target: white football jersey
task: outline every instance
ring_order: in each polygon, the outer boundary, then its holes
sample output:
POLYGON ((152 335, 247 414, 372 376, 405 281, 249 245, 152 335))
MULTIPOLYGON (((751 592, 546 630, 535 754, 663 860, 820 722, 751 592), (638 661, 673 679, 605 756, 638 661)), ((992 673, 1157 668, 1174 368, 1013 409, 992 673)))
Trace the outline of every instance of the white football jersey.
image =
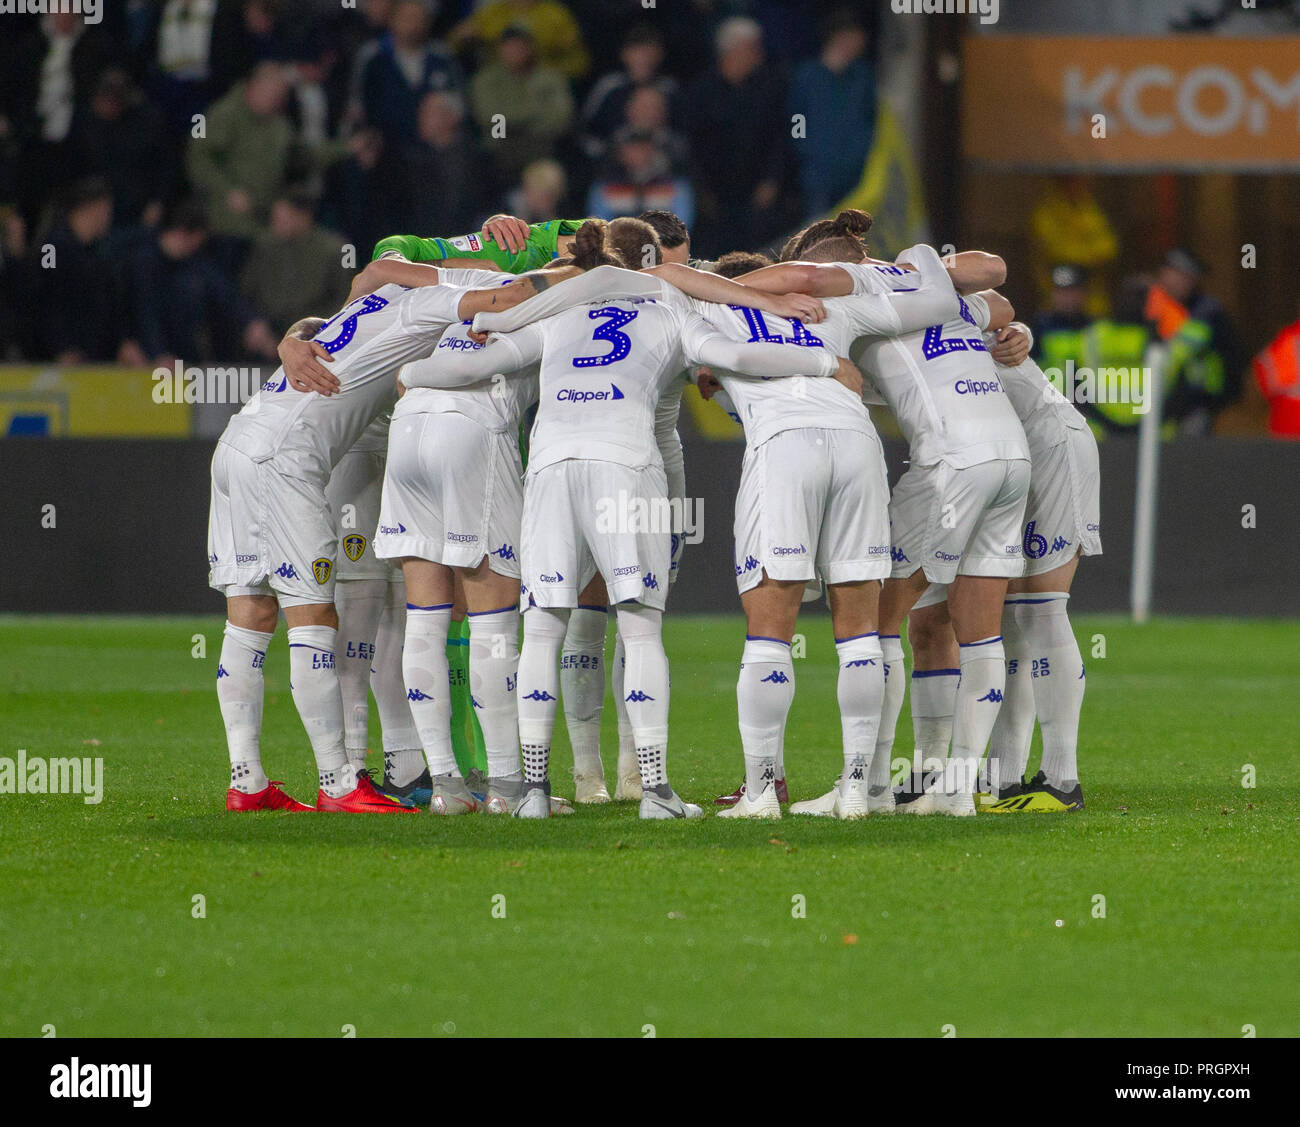
MULTIPOLYGON (((1052 383, 1031 356, 1017 366, 996 365, 996 369, 1007 396, 1021 421, 1027 437, 1033 445, 1045 448, 1055 445, 1066 438, 1069 430, 1088 430, 1086 419, 1052 383)), ((986 344, 991 344, 991 335, 986 337, 986 344)))
MULTIPOLYGON (((926 466, 941 461, 958 468, 1000 459, 1029 459, 1024 430, 1003 388, 982 336, 989 319, 987 305, 977 296, 960 302, 960 315, 943 324, 890 339, 872 338, 857 342, 851 356, 891 408, 909 445, 911 463, 926 466)), ((894 267, 845 267, 865 284, 875 286, 894 267)))
MULTIPOLYGON (((863 400, 834 378, 775 380, 747 378, 742 374, 715 369, 714 373, 729 397, 728 409, 744 428, 748 445, 756 447, 780 431, 803 428, 846 429, 873 434, 873 425, 863 400)), ((749 308, 694 301, 694 308, 718 331, 732 340, 779 346, 825 350, 835 357, 848 356, 853 342, 863 335, 888 332, 892 326, 868 304, 851 297, 826 299, 826 320, 810 327, 797 319, 788 319, 749 308)))
MULTIPOLYGON (((472 419, 489 431, 501 433, 515 431, 524 412, 538 399, 538 366, 535 362, 507 379, 504 373, 497 373, 478 384, 452 389, 421 387, 408 389, 398 402, 393 414, 394 420, 413 414, 434 413, 457 413, 472 419)), ((433 352, 433 359, 452 354, 482 351, 486 346, 468 336, 472 321, 463 321, 450 326, 443 334, 433 352)))
POLYGON ((274 460, 281 472, 298 477, 317 477, 323 484, 340 458, 359 440, 373 420, 391 410, 396 397, 395 371, 404 363, 425 355, 448 326, 459 321, 459 300, 467 290, 497 283, 500 274, 484 271, 441 270, 439 285, 411 289, 389 284, 344 306, 313 338, 335 357, 330 370, 340 381, 340 391, 329 397, 294 390, 281 366, 229 423, 220 441, 259 461, 274 460))

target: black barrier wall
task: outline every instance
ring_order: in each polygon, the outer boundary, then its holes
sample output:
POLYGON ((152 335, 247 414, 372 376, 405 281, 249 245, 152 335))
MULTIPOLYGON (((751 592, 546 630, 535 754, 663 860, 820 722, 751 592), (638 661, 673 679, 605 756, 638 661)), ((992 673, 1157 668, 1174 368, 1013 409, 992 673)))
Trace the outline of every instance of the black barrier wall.
MULTIPOLYGON (((14 612, 221 612, 221 598, 207 587, 206 538, 211 442, 194 441, 9 440, 0 441, 0 475, 5 503, 5 542, 0 548, 0 610, 14 612)), ((1300 616, 1300 445, 1260 440, 1181 440, 1162 447, 1155 609, 1157 613, 1267 616, 1300 616)), ((743 452, 742 445, 689 440, 686 444, 688 492, 702 502, 702 543, 689 545, 670 606, 675 611, 737 612, 740 606, 735 587, 731 535, 734 500, 743 452)), ((1129 603, 1136 445, 1112 440, 1101 446, 1103 556, 1083 562, 1072 605, 1080 611, 1126 611, 1129 603)), ((899 443, 886 444, 892 481, 902 472, 906 450, 899 443)))

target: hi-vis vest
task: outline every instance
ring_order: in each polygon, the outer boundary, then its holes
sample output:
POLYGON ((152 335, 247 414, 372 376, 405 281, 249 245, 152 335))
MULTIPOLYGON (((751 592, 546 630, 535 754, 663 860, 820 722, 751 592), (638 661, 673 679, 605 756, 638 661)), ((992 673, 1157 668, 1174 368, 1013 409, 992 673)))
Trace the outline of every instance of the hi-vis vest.
POLYGON ((1300 320, 1283 329, 1278 335, 1254 360, 1253 367, 1257 382, 1270 407, 1269 430, 1274 435, 1300 438, 1300 320))
MULTIPOLYGON (((1124 395, 1134 381, 1140 381, 1143 405, 1149 401, 1145 380, 1151 334, 1145 325, 1098 320, 1083 331, 1081 365, 1094 372, 1095 394, 1092 410, 1102 417, 1107 430, 1135 431, 1144 413, 1134 394, 1124 395)), ((1164 376, 1164 392, 1166 396, 1173 381, 1173 364, 1161 364, 1164 376)))
POLYGON ((1045 331, 1036 338, 1039 351, 1038 365, 1047 373, 1057 372, 1064 373, 1070 370, 1066 363, 1072 361, 1076 369, 1083 364, 1083 329, 1058 328, 1045 331))

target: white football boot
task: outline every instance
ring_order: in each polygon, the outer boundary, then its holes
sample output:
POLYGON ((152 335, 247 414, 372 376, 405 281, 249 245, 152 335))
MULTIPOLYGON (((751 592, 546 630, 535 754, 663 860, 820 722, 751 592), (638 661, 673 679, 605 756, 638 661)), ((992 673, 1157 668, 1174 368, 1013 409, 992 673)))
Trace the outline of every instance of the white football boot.
MULTIPOLYGON (((581 773, 574 770, 575 792, 574 802, 578 804, 608 804, 611 800, 603 775, 581 773)), ((640 780, 638 771, 638 788, 640 780)))
POLYGON ((618 801, 641 801, 643 788, 641 773, 635 754, 625 755, 620 752, 618 766, 618 779, 614 799, 618 801))
POLYGON ((718 810, 717 816, 723 818, 741 819, 743 818, 776 820, 782 817, 780 806, 774 785, 770 784, 765 786, 762 792, 756 797, 751 796, 748 787, 744 788, 738 800, 730 806, 718 810))
POLYGON ((649 790, 643 790, 638 817, 644 820, 696 819, 703 817, 703 810, 699 805, 684 802, 668 784, 649 790))
POLYGON ((841 778, 837 788, 839 797, 837 816, 842 820, 855 820, 869 816, 869 796, 865 773, 861 771, 855 771, 851 776, 841 778))
POLYGON ((820 797, 791 804, 790 809, 791 814, 820 816, 825 817, 839 817, 839 806, 840 802, 839 779, 837 779, 831 790, 820 797))

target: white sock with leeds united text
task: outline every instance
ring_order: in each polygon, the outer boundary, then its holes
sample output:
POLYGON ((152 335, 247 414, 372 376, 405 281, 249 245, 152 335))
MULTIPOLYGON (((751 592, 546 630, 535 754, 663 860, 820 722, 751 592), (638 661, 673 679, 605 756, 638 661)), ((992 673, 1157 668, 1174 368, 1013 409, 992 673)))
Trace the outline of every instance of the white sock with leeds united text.
POLYGON ((263 662, 273 635, 238 627, 226 622, 217 675, 217 695, 227 736, 231 770, 231 788, 248 794, 259 793, 269 784, 260 759, 260 742, 264 697, 263 662))
POLYGON ((518 666, 517 700, 520 744, 522 748, 524 777, 527 783, 543 783, 549 780, 549 760, 559 692, 558 664, 570 614, 570 609, 532 606, 523 614, 524 638, 518 666))
POLYGON ((876 632, 835 640, 839 664, 837 694, 842 726, 844 779, 865 781, 876 746, 884 695, 884 663, 882 647, 876 632))
POLYGON ((635 745, 630 719, 628 715, 624 689, 626 665, 626 648, 621 634, 616 634, 616 641, 612 667, 610 673, 610 683, 616 711, 618 734, 618 777, 621 778, 638 768, 635 745))
POLYGON ((881 635, 879 639, 882 651, 884 684, 880 719, 876 742, 868 777, 870 792, 875 796, 892 787, 892 758, 896 727, 906 688, 906 672, 900 635, 881 635))
POLYGON ((451 708, 449 667, 446 652, 447 636, 451 620, 452 604, 438 604, 425 607, 408 604, 406 610, 406 628, 403 652, 403 672, 409 706, 428 768, 431 775, 459 774, 451 738, 451 708))
POLYGON ((335 662, 336 629, 321 625, 289 628, 291 693, 315 755, 321 787, 328 797, 337 798, 356 789, 355 769, 348 763, 344 743, 342 700, 335 662))
POLYGON ((370 686, 375 697, 381 725, 386 774, 389 781, 400 786, 413 782, 426 768, 425 758, 408 699, 403 672, 404 641, 406 625, 404 586, 399 582, 386 582, 385 604, 376 633, 374 662, 371 669, 370 686))
POLYGON ((956 693, 960 675, 960 668, 924 670, 914 668, 910 679, 910 693, 915 753, 922 758, 946 760, 952 733, 956 693))
POLYGON ((1068 592, 1042 592, 1024 595, 1016 610, 1017 621, 1025 637, 1031 663, 1030 672, 1034 702, 1043 738, 1042 769, 1050 786, 1064 790, 1071 789, 1078 780, 1077 753, 1078 726, 1086 684, 1083 662, 1068 616, 1068 592))
POLYGON ((1002 705, 990 737, 987 773, 989 784, 994 792, 1021 781, 1026 772, 1030 754, 1035 720, 1035 706, 1031 675, 1030 652, 1025 634, 1018 619, 1019 600, 1030 596, 1016 595, 1008 597, 1004 604, 1002 619, 1003 642, 1007 669, 1002 705))
POLYGON ((575 773, 600 776, 603 772, 600 751, 600 733, 605 691, 604 654, 608 616, 606 608, 580 606, 571 613, 562 650, 560 673, 561 696, 570 743, 573 751, 575 773))
POLYGON ((790 644, 773 638, 747 636, 743 649, 737 686, 738 719, 746 772, 746 789, 751 797, 759 795, 778 778, 779 751, 788 715, 795 694, 795 681, 790 644))
POLYGON ((960 645, 960 676, 955 705, 952 749, 942 789, 949 793, 971 794, 975 791, 978 769, 1001 706, 1006 680, 1005 654, 1002 637, 998 636, 960 645))
POLYGON ((625 642, 626 664, 624 676, 624 698, 627 705, 644 789, 661 788, 667 785, 666 762, 670 692, 668 659, 662 642, 662 611, 636 603, 622 603, 617 608, 617 626, 625 642))
POLYGON ((389 583, 380 579, 337 581, 335 591, 335 602, 339 622, 336 661, 344 714, 345 746, 348 759, 358 770, 364 768, 368 738, 370 682, 378 628, 386 600, 389 583))
POLYGON ((471 696, 481 726, 490 778, 514 777, 521 770, 516 690, 519 662, 519 636, 520 613, 516 604, 488 612, 470 612, 469 673, 471 696))

